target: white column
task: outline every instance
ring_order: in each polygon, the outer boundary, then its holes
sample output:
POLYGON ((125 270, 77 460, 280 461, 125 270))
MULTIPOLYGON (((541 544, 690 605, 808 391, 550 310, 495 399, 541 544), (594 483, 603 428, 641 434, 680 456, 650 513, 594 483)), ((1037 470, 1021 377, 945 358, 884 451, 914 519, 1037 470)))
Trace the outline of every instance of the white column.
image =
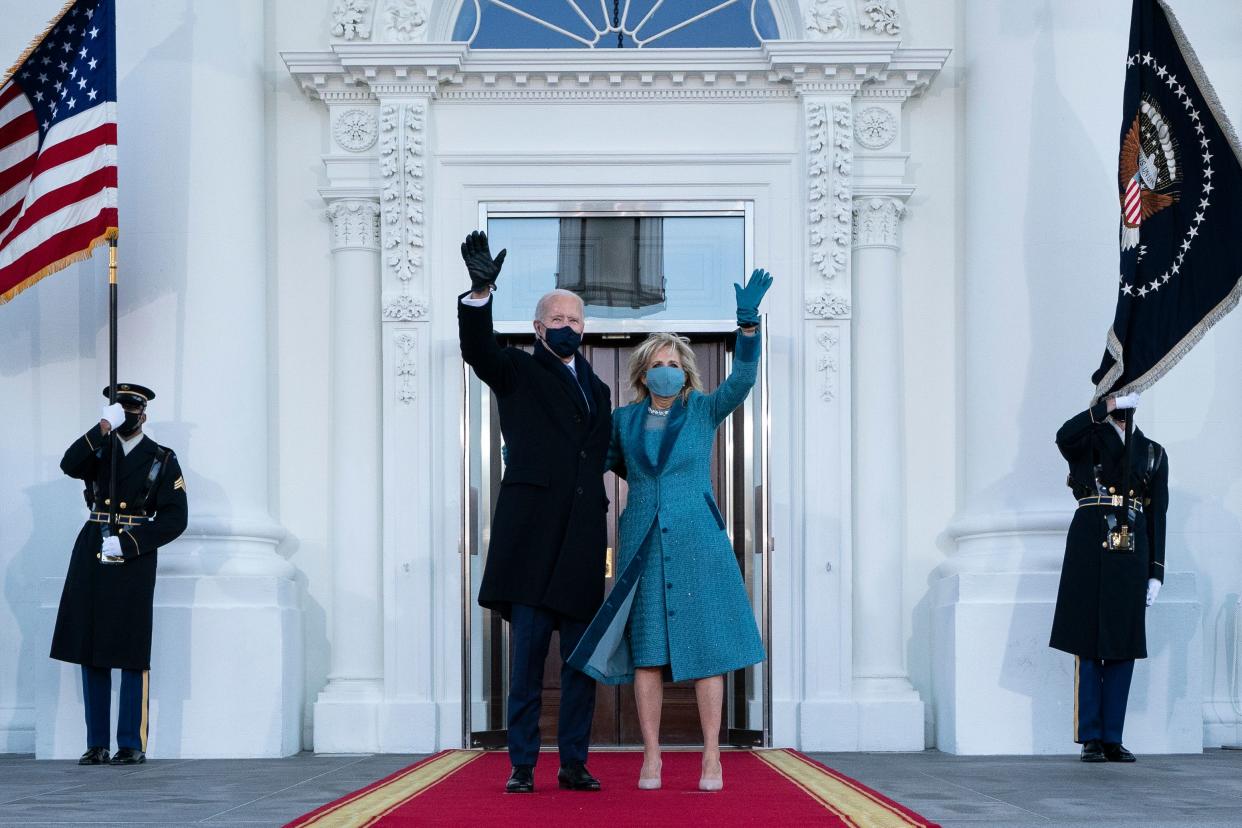
MULTIPOLYGON (((176 451, 186 480, 190 524, 181 538, 160 551, 154 606, 149 751, 153 757, 275 757, 299 751, 302 704, 302 639, 293 567, 276 550, 286 533, 271 513, 267 250, 265 23, 263 3, 195 0, 167 9, 156 3, 126 26, 127 3, 119 7, 120 99, 140 102, 121 119, 120 356, 121 378, 152 385, 157 394, 150 411, 153 437, 176 451)), ((71 757, 81 752, 80 680, 75 668, 50 661, 40 677, 37 750, 39 757, 71 757)), ((50 627, 57 603, 54 591, 43 604, 50 627)), ((94 385, 103 386, 107 359, 100 359, 94 385)))
POLYGON ((315 749, 319 752, 362 752, 379 750, 378 711, 383 695, 383 639, 381 585, 381 480, 380 341, 379 202, 365 198, 345 198, 332 201, 326 211, 332 225, 332 412, 325 431, 330 432, 332 508, 330 538, 333 584, 331 659, 329 681, 316 702, 314 712, 315 749))
MULTIPOLYGON (((1112 309, 1118 252, 1115 231, 1118 201, 1104 180, 1116 156, 1116 104, 1121 88, 1072 83, 1064 69, 1087 64, 1099 45, 1082 40, 1081 17, 1072 9, 1005 8, 980 0, 966 0, 962 59, 972 80, 966 99, 963 141, 965 156, 961 345, 963 382, 959 431, 962 444, 961 506, 947 533, 957 542, 933 589, 937 747, 955 753, 1073 753, 1073 657, 1047 647, 1073 499, 1065 485, 1066 467, 1053 441, 1061 422, 1086 407, 1112 309), (1058 147, 1050 168, 1047 147, 1058 147)), ((1192 578, 1173 577, 1148 621, 1150 659, 1138 664, 1127 720, 1126 744, 1142 752, 1180 752, 1201 747, 1199 610, 1192 578)), ((1114 40, 1123 49, 1123 31, 1114 40)))
POLYGON ((891 194, 856 196, 853 203, 854 333, 854 475, 853 641, 854 695, 860 707, 860 749, 921 749, 924 744, 923 705, 907 676, 904 654, 902 583, 905 505, 903 501, 902 401, 903 393, 899 225, 905 207, 902 199, 891 194))

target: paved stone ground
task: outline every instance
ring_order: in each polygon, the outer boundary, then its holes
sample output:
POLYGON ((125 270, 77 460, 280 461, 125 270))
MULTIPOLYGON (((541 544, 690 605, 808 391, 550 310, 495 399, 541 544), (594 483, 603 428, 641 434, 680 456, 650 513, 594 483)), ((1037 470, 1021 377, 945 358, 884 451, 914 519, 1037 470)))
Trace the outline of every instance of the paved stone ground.
MULTIPOLYGON (((1213 750, 1198 756, 1143 756, 1136 765, 1083 765, 1072 757, 957 757, 932 751, 904 754, 815 754, 815 758, 887 794, 947 828, 980 828, 984 826, 1182 826, 1242 826, 1242 752, 1213 750)), ((193 824, 251 826, 277 826, 411 763, 420 757, 395 755, 353 756, 318 756, 306 753, 283 760, 154 760, 136 768, 78 767, 74 762, 36 761, 30 756, 0 755, 0 825, 112 825, 183 826, 193 824)), ((693 824, 682 813, 680 825, 693 824)))

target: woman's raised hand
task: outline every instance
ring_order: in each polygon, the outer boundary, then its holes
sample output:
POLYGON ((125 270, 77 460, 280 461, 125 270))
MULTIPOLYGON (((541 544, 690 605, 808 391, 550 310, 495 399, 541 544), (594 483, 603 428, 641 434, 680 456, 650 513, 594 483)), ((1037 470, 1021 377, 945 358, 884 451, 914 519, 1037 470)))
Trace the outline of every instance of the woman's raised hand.
POLYGON ((737 305, 737 322, 740 327, 753 327, 759 324, 759 306, 764 296, 772 283, 772 276, 763 269, 755 269, 744 286, 734 283, 737 305))

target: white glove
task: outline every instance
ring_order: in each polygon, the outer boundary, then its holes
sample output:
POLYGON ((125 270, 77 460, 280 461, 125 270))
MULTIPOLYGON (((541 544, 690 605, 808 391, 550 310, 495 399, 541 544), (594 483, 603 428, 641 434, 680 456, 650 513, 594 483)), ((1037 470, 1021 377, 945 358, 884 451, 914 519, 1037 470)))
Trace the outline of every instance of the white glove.
POLYGON ((1136 409, 1139 402, 1140 394, 1138 392, 1115 397, 1113 409, 1136 409))
POLYGON ((1154 578, 1149 578, 1147 583, 1146 602, 1146 607, 1151 607, 1156 600, 1162 586, 1162 582, 1154 578))
POLYGON ((123 560, 123 554, 119 538, 112 536, 104 538, 101 547, 101 560, 106 563, 115 563, 123 560))
POLYGON ((126 414, 123 407, 120 403, 114 403, 103 407, 101 414, 101 419, 107 421, 113 430, 119 427, 124 422, 126 414))

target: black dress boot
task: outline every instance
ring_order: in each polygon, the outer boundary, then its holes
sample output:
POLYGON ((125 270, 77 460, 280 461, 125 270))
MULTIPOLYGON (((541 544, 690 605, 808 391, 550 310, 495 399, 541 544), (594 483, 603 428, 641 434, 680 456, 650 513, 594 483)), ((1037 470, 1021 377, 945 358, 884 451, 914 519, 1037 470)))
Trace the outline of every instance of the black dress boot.
POLYGON ((109 749, 106 747, 90 747, 78 760, 78 765, 97 765, 108 764, 109 760, 109 749))
POLYGON ((1080 758, 1081 762, 1098 763, 1107 761, 1100 740, 1092 739, 1083 743, 1080 758))
POLYGON ((560 788, 579 791, 599 791, 601 786, 598 780, 589 773, 584 764, 575 763, 567 765, 562 765, 558 773, 558 783, 560 788))
POLYGON ((1103 752, 1106 760, 1110 762, 1131 763, 1136 762, 1136 757, 1120 743, 1103 743, 1103 752))
POLYGON ((534 787, 533 766, 525 765, 517 765, 512 767, 511 774, 506 784, 505 789, 507 793, 529 793, 534 792, 534 787))

